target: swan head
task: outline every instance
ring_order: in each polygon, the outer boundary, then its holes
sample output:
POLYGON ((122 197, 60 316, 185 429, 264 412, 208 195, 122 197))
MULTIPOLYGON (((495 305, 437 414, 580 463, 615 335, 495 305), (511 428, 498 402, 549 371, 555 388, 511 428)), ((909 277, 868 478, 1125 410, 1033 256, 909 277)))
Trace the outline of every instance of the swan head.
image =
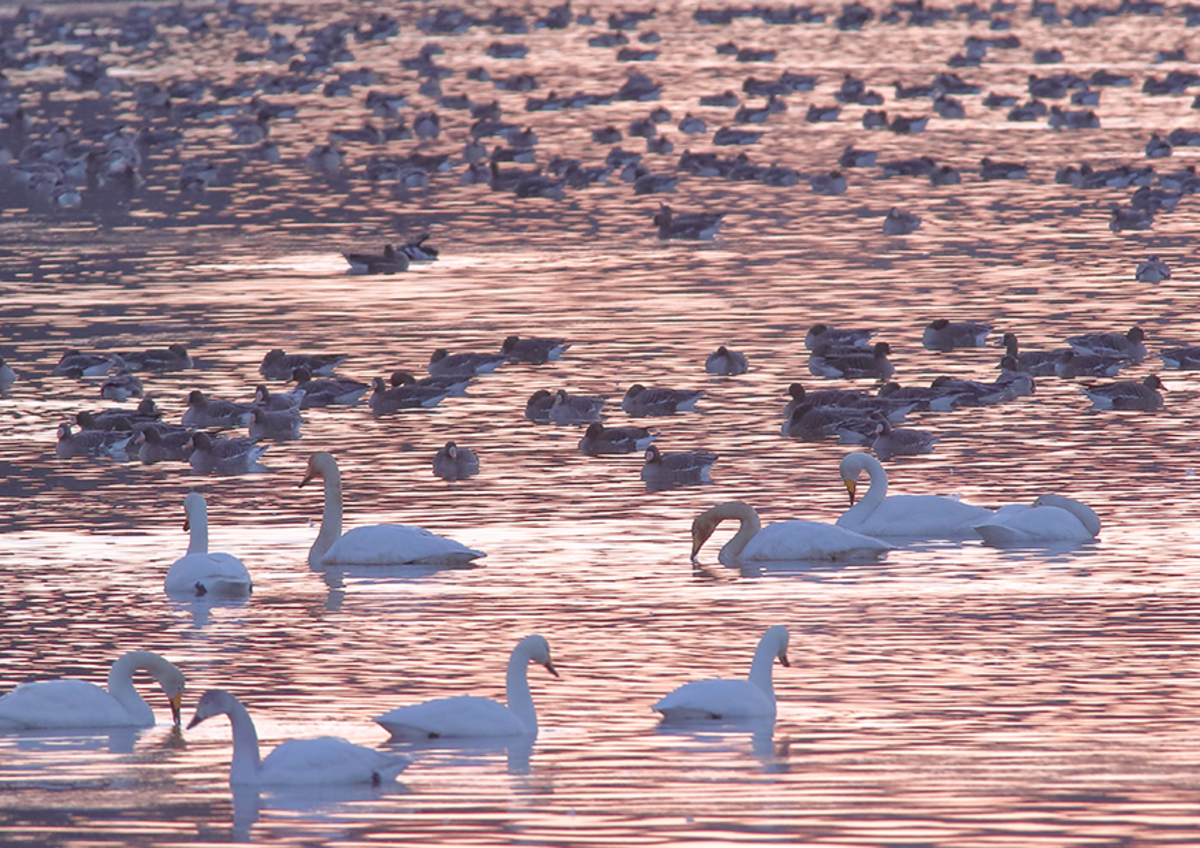
POLYGON ((857 480, 860 473, 865 469, 869 468, 873 458, 863 453, 852 453, 845 456, 838 467, 849 495, 850 505, 854 505, 857 488, 857 480))
POLYGON ((213 689, 204 691, 197 705, 195 713, 187 726, 189 730, 194 728, 203 721, 217 715, 228 714, 230 706, 230 701, 236 701, 235 697, 222 690, 213 689))
POLYGON ((181 670, 162 656, 148 651, 134 653, 135 668, 151 673, 167 696, 171 707, 173 722, 177 728, 181 723, 181 710, 182 698, 185 687, 185 677, 181 670))
POLYGON ((537 662, 543 666, 555 677, 560 677, 552 662, 549 645, 546 639, 539 635, 535 634, 526 637, 519 643, 518 648, 522 650, 530 661, 537 662))
POLYGON ((202 517, 206 520, 206 503, 204 498, 199 492, 191 492, 186 496, 184 501, 185 519, 183 527, 183 531, 190 531, 193 522, 199 523, 202 517))
POLYGON ((691 560, 695 562, 702 547, 712 535, 721 521, 711 516, 710 511, 706 511, 695 518, 692 527, 692 541, 691 560))
POLYGON ((332 455, 327 452, 321 451, 311 455, 308 461, 305 475, 297 487, 302 487, 316 477, 327 478, 330 474, 337 475, 338 469, 336 461, 332 455))

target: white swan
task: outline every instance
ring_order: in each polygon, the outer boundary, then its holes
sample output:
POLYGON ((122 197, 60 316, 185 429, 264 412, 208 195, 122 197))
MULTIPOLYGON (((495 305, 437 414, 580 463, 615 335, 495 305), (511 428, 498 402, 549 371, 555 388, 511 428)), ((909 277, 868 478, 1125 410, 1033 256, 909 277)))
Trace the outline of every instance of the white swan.
POLYGON ((878 460, 866 453, 852 453, 843 458, 839 466, 841 475, 849 493, 852 506, 836 522, 838 526, 872 536, 897 537, 912 539, 946 538, 953 539, 972 536, 974 526, 984 522, 994 514, 992 510, 963 503, 954 498, 932 495, 906 495, 887 497, 888 481, 886 472, 878 460), (864 469, 869 473, 870 487, 858 503, 854 504, 857 478, 864 469))
POLYGON ((208 526, 206 500, 198 492, 191 492, 184 499, 185 518, 184 529, 191 531, 187 554, 174 562, 167 573, 164 584, 167 595, 186 596, 244 597, 252 591, 252 581, 247 569, 240 559, 229 554, 208 552, 208 526))
POLYGON ((739 520, 739 530, 723 547, 718 556, 721 563, 730 564, 740 561, 757 561, 840 560, 858 557, 882 557, 892 546, 856 532, 832 525, 812 521, 792 520, 773 523, 762 529, 758 514, 749 504, 730 500, 707 510, 695 518, 692 528, 692 559, 696 558, 701 548, 720 523, 727 519, 739 520))
POLYGON ((989 520, 974 526, 975 531, 987 545, 995 547, 1018 546, 1034 546, 1091 542, 1100 534, 1101 521, 1092 509, 1080 501, 1060 495, 1045 494, 1038 497, 1031 506, 1014 504, 1003 507, 989 520))
POLYGON ((527 667, 530 661, 538 662, 557 678, 546 639, 539 635, 531 635, 522 639, 513 650, 507 667, 506 684, 507 706, 491 699, 473 696, 462 696, 438 699, 396 709, 373 719, 399 739, 423 740, 432 738, 536 736, 538 729, 536 714, 527 678, 527 667))
POLYGON ((305 476, 299 485, 303 486, 317 476, 323 478, 325 502, 321 528, 310 550, 308 559, 310 566, 332 565, 464 564, 487 555, 459 543, 415 526, 388 524, 363 526, 342 534, 343 500, 339 468, 333 456, 325 452, 317 452, 310 457, 305 476))
POLYGON ((785 666, 789 665, 786 653, 789 635, 786 626, 777 625, 766 629, 756 649, 747 680, 717 678, 689 682, 671 692, 654 705, 652 709, 662 713, 665 721, 687 721, 701 719, 722 720, 756 718, 775 718, 776 702, 772 681, 772 667, 776 657, 785 666))
POLYGON ((207 718, 223 714, 229 717, 232 729, 233 751, 230 772, 230 784, 259 786, 282 785, 303 786, 365 783, 375 785, 394 779, 412 760, 407 756, 382 752, 353 744, 339 736, 286 741, 280 744, 264 759, 260 759, 257 733, 248 712, 235 696, 225 691, 215 689, 204 692, 199 701, 194 716, 188 725, 189 731, 207 718))
POLYGON ((180 705, 185 683, 182 672, 163 657, 149 651, 131 651, 115 661, 108 675, 107 690, 90 682, 76 679, 56 679, 22 684, 0 698, 0 729, 133 726, 148 727, 155 724, 154 713, 133 687, 132 674, 141 669, 153 675, 170 701, 174 723, 180 724, 180 705))

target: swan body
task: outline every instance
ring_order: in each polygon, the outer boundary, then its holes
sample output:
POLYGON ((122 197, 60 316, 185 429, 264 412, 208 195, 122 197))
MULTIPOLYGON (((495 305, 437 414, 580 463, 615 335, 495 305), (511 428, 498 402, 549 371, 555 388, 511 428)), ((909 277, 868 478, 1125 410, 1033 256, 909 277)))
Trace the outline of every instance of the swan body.
POLYGON ((240 559, 229 554, 208 552, 208 522, 205 498, 197 492, 191 492, 184 499, 185 518, 184 529, 190 531, 190 540, 187 554, 174 562, 166 576, 164 586, 168 595, 231 597, 244 597, 252 591, 252 581, 248 571, 240 559))
POLYGON ((538 729, 536 714, 527 678, 527 668, 530 661, 541 663, 554 677, 559 676, 551 660, 548 643, 543 636, 531 635, 521 640, 513 650, 507 667, 506 690, 507 706, 491 699, 473 696, 462 696, 438 699, 395 709, 374 719, 397 738, 420 740, 436 738, 523 736, 536 736, 538 729))
POLYGON ((762 528, 758 514, 749 504, 730 500, 707 510, 694 519, 692 531, 692 558, 695 559, 703 545, 723 520, 734 519, 739 521, 739 530, 723 547, 718 557, 721 562, 728 564, 739 561, 799 561, 803 560, 832 561, 863 557, 879 558, 893 547, 878 540, 844 528, 818 522, 795 520, 777 522, 762 528))
POLYGON ((994 514, 992 510, 963 503, 954 498, 932 495, 915 495, 887 496, 888 481, 886 472, 878 460, 866 453, 853 453, 846 456, 840 464, 840 472, 849 493, 852 505, 837 521, 838 526, 875 537, 897 537, 911 539, 961 538, 973 535, 973 527, 983 523, 994 514), (870 487, 858 503, 854 504, 857 478, 864 469, 869 473, 870 487))
POLYGON ((767 629, 761 638, 754 655, 748 679, 712 679, 689 682, 669 693, 653 706, 654 711, 661 712, 665 721, 722 720, 760 718, 774 718, 776 714, 776 702, 772 680, 773 662, 777 657, 783 666, 789 666, 786 651, 788 643, 788 631, 785 626, 777 625, 767 629))
POLYGON ((414 526, 390 524, 363 526, 342 534, 343 499, 339 468, 333 456, 325 452, 317 452, 310 457, 306 475, 300 483, 301 487, 319 475, 324 481, 325 504, 320 531, 310 550, 308 559, 310 566, 330 565, 464 564, 487 555, 471 549, 457 542, 414 526))
POLYGON ((1021 505, 1009 505, 998 510, 993 518, 972 528, 991 547, 1030 546, 1091 542, 1100 534, 1101 521, 1092 509, 1078 500, 1054 494, 1045 494, 1038 497, 1031 506, 1021 505))
POLYGON ((382 752, 353 744, 337 736, 287 741, 280 744, 265 758, 260 758, 257 735, 253 722, 244 706, 230 693, 216 689, 205 691, 187 728, 192 729, 207 718, 223 714, 229 716, 233 738, 233 751, 229 782, 234 785, 267 786, 302 786, 364 784, 378 785, 394 779, 412 760, 407 756, 382 752))
POLYGON ((106 689, 86 681, 75 679, 57 679, 22 684, 0 698, 0 730, 43 728, 105 727, 116 726, 149 727, 155 724, 154 713, 134 688, 131 677, 135 671, 144 670, 153 675, 169 699, 175 724, 180 722, 180 704, 185 683, 183 673, 163 657, 149 651, 131 651, 117 659, 109 672, 106 689))

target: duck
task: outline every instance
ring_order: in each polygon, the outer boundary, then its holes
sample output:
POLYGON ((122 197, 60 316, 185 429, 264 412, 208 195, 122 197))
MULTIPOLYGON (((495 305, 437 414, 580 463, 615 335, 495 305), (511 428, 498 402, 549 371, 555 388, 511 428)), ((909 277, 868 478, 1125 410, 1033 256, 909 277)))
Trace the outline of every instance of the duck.
POLYGON ((74 434, 69 424, 60 424, 57 431, 56 456, 62 460, 82 456, 97 456, 124 457, 126 447, 135 434, 128 428, 128 422, 124 422, 125 428, 117 430, 100 430, 86 429, 74 434))
POLYGON ((863 394, 856 390, 831 389, 827 390, 809 391, 799 382, 793 382, 788 386, 787 394, 791 398, 784 409, 783 415, 784 419, 790 419, 794 411, 802 405, 809 404, 814 407, 831 406, 852 406, 864 398, 863 394))
POLYGON ((272 411, 280 411, 292 409, 300 410, 305 392, 303 388, 297 388, 287 392, 271 392, 267 386, 261 384, 256 387, 254 396, 253 407, 260 408, 272 411))
POLYGON ((933 434, 913 428, 893 428, 887 418, 879 418, 871 448, 879 460, 886 461, 897 456, 912 456, 931 453, 939 437, 933 434))
POLYGON ((888 477, 880 461, 864 452, 850 453, 840 462, 839 470, 850 497, 851 507, 838 518, 837 525, 869 536, 914 539, 956 539, 973 536, 973 526, 982 523, 994 514, 989 508, 966 504, 954 498, 932 495, 903 495, 887 497, 888 477), (856 505, 855 498, 858 477, 865 469, 870 479, 870 488, 856 505))
POLYGON ((682 485, 712 482, 710 474, 711 468, 719 456, 711 451, 703 450, 662 453, 655 444, 649 444, 645 451, 641 478, 651 488, 665 488, 682 485))
POLYGON ((927 326, 923 334, 923 344, 927 349, 946 352, 957 348, 983 347, 992 328, 987 325, 976 322, 952 322, 947 319, 936 319, 927 326))
POLYGON ((432 463, 434 475, 449 481, 464 479, 479 473, 479 461, 475 452, 467 448, 461 448, 451 439, 434 457, 432 463))
POLYGON ((883 223, 882 230, 885 235, 904 235, 912 233, 921 226, 921 218, 915 214, 892 207, 887 214, 883 223))
POLYGON ((357 403, 371 386, 359 381, 341 378, 327 378, 316 380, 304 366, 295 369, 292 376, 297 384, 295 391, 303 391, 300 404, 300 409, 321 408, 332 405, 351 405, 357 403))
POLYGON ((891 349, 887 342, 879 341, 872 348, 861 350, 855 348, 841 350, 822 345, 813 350, 809 362, 809 370, 816 376, 831 378, 856 379, 873 379, 881 382, 889 380, 894 373, 894 367, 888 359, 891 349))
POLYGON ((188 408, 182 416, 181 423, 185 426, 196 428, 233 428, 247 425, 253 405, 217 399, 207 397, 203 391, 196 389, 190 392, 186 399, 188 408))
POLYGON ((1054 376, 1056 364, 1063 352, 1062 350, 1048 351, 1020 351, 1018 337, 1013 332, 1008 332, 1003 335, 1002 341, 1006 351, 1006 357, 1011 357, 1016 366, 1014 370, 1034 376, 1054 376))
POLYGON ((329 376, 348 356, 340 354, 306 354, 302 353, 288 354, 281 349, 276 348, 269 351, 264 357, 259 369, 260 376, 272 380, 291 380, 295 370, 302 367, 307 369, 314 376, 329 376))
POLYGON ((84 354, 76 349, 67 349, 52 371, 52 376, 67 376, 75 378, 105 376, 113 365, 112 359, 108 356, 97 354, 84 354))
POLYGON ((236 786, 304 786, 366 784, 377 786, 392 780, 410 764, 411 758, 405 755, 378 751, 351 743, 339 737, 325 737, 284 741, 261 760, 256 730, 249 713, 235 696, 225 690, 209 689, 202 694, 188 728, 193 729, 206 719, 219 715, 228 715, 232 729, 233 749, 230 772, 230 784, 236 786))
POLYGON ((404 409, 429 408, 436 406, 449 395, 448 391, 434 387, 403 384, 389 388, 381 377, 374 377, 373 382, 374 391, 369 399, 369 406, 376 417, 397 412, 404 409))
POLYGON ((255 440, 247 437, 231 438, 214 438, 206 432, 200 431, 194 433, 184 446, 185 451, 190 450, 188 460, 194 473, 202 475, 231 476, 262 470, 257 461, 267 451, 267 446, 257 444, 255 440))
POLYGON ((997 547, 1023 546, 1022 547, 1092 542, 1100 535, 1101 521, 1095 512, 1081 501, 1057 494, 1042 494, 1031 505, 1015 504, 1000 508, 992 518, 973 527, 986 546, 997 547))
POLYGON ((1171 272, 1169 266, 1157 256, 1150 256, 1137 265, 1135 271, 1135 279, 1140 282, 1157 283, 1171 278, 1171 272))
POLYGON ((263 407, 256 407, 251 410, 248 426, 248 434, 251 439, 268 439, 276 441, 288 441, 300 439, 301 416, 299 408, 295 407, 273 411, 263 407))
POLYGON ((252 590, 252 580, 244 563, 238 558, 226 553, 208 551, 208 516, 205 498, 199 492, 191 492, 184 498, 185 521, 183 530, 191 532, 187 553, 172 564, 164 580, 164 589, 168 595, 192 597, 246 597, 252 590))
POLYGON ((120 369, 117 373, 105 380, 101 387, 100 397, 121 402, 133 397, 141 397, 145 394, 141 380, 128 370, 120 369))
POLYGON ((194 363, 185 346, 179 343, 175 343, 166 348, 148 349, 144 351, 119 354, 114 358, 130 370, 161 372, 193 369, 194 363))
POLYGON ((649 429, 638 427, 616 427, 608 428, 599 422, 591 422, 579 443, 579 448, 585 455, 622 454, 646 450, 658 436, 649 429))
POLYGON ((507 355, 464 352, 450 354, 446 348, 438 348, 432 353, 427 369, 431 376, 464 377, 468 378, 493 371, 508 360, 507 355))
POLYGON ((572 395, 560 388, 553 393, 543 389, 533 395, 527 404, 526 415, 532 420, 562 425, 580 424, 598 422, 607 399, 598 396, 572 395))
POLYGON ((1130 364, 1130 360, 1111 356, 1078 354, 1073 350, 1065 350, 1060 353, 1055 363, 1054 372, 1059 378, 1068 379, 1084 376, 1114 376, 1126 365, 1130 364))
POLYGON ((421 390, 437 389, 449 395, 463 396, 467 387, 470 383, 471 377, 463 376, 428 376, 418 379, 412 372, 402 369, 392 371, 389 380, 392 387, 409 386, 421 390))
POLYGON ((12 730, 46 728, 107 727, 152 727, 155 723, 154 712, 132 685, 135 671, 146 671, 154 677, 169 701, 175 726, 181 722, 180 707, 185 684, 184 675, 175 665, 156 653, 138 650, 125 653, 114 662, 108 676, 106 689, 90 682, 76 679, 54 679, 21 684, 0 698, 0 729, 12 730))
POLYGON ((863 428, 873 434, 875 429, 875 420, 870 412, 843 405, 818 406, 808 402, 796 406, 781 428, 782 435, 804 441, 820 441, 831 436, 840 435, 843 429, 859 429, 855 426, 861 424, 863 428))
POLYGON ((538 730, 537 716, 527 677, 529 662, 537 662, 555 677, 559 676, 552 661, 549 644, 543 636, 532 634, 521 639, 512 651, 508 664, 506 679, 506 705, 491 699, 475 696, 461 696, 437 699, 397 708, 373 719, 391 733, 394 740, 422 740, 446 738, 495 737, 536 737, 538 730))
POLYGON ((1135 326, 1123 334, 1114 332, 1085 334, 1068 338, 1067 343, 1074 351, 1081 354, 1122 358, 1139 361, 1148 356, 1144 341, 1147 335, 1139 326, 1135 326))
POLYGON ((136 447, 139 460, 145 465, 149 465, 164 461, 187 461, 191 452, 185 447, 195 432, 189 428, 182 428, 178 430, 165 430, 158 426, 148 426, 139 429, 135 432, 133 443, 136 447))
POLYGON ((669 205, 661 204, 658 212, 653 216, 653 222, 658 229, 658 237, 663 240, 674 239, 701 240, 712 240, 720 228, 724 213, 675 213, 669 205))
POLYGON ((389 274, 407 271, 410 263, 408 255, 403 251, 396 251, 393 245, 385 244, 382 254, 372 254, 345 252, 342 255, 350 266, 349 273, 364 275, 389 274))
POLYGON ((660 699, 651 709, 661 713, 665 722, 711 721, 751 719, 774 719, 776 715, 776 701, 772 680, 772 669, 776 658, 783 666, 788 667, 787 648, 790 635, 785 625, 774 625, 766 630, 758 643, 747 680, 715 678, 688 682, 660 699))
POLYGON ((717 350, 708 356, 705 363, 705 372, 726 376, 733 376, 743 374, 748 371, 748 363, 745 355, 736 351, 732 351, 722 344, 717 350))
POLYGON ((1156 375, 1151 374, 1142 381, 1125 381, 1099 386, 1092 386, 1080 389, 1092 401, 1094 408, 1101 409, 1153 411, 1163 407, 1163 398, 1158 390, 1165 390, 1165 386, 1156 375))
POLYGON ((704 395, 704 391, 680 390, 659 387, 648 388, 638 382, 629 387, 622 401, 622 409, 628 414, 635 417, 658 415, 669 415, 681 411, 689 411, 694 409, 695 403, 704 395))
POLYGON ((558 360, 561 356, 571 345, 563 339, 541 338, 522 338, 516 335, 510 335, 504 339, 499 353, 512 363, 526 363, 538 365, 544 364, 550 361, 558 360))
POLYGON ((805 340, 805 347, 811 351, 821 346, 855 346, 865 348, 870 342, 870 338, 875 334, 874 330, 862 329, 834 328, 823 323, 816 323, 808 330, 805 340))
POLYGON ((837 561, 866 558, 881 559, 893 546, 879 540, 835 525, 803 520, 776 522, 762 528, 758 513, 751 505, 738 501, 728 501, 705 510, 694 519, 692 527, 692 560, 696 561, 702 547, 722 521, 733 519, 739 522, 739 530, 722 548, 718 556, 719 561, 727 565, 748 561, 837 561))
POLYGON ((308 560, 310 566, 432 564, 465 565, 487 555, 416 526, 389 524, 361 526, 342 534, 343 500, 340 472, 335 458, 327 452, 316 452, 310 456, 300 488, 319 476, 323 480, 325 501, 320 531, 309 551, 308 560))

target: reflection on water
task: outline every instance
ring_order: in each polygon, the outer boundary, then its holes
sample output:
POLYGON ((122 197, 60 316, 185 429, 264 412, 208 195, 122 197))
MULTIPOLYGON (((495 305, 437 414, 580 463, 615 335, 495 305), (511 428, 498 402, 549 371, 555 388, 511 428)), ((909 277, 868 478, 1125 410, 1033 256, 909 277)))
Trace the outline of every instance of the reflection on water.
MULTIPOLYGON (((230 792, 228 728, 197 728, 177 746, 168 731, 0 736, 0 835, 42 844, 255 841, 356 844, 412 837, 448 844, 603 841, 1061 845, 1070 842, 1167 843, 1195 830, 1197 659, 1195 387, 1189 372, 1163 372, 1156 351, 1200 340, 1193 276, 1194 197, 1142 194, 1140 202, 1177 202, 1146 230, 1110 230, 1111 204, 1129 208, 1139 185, 1085 189, 1054 182, 1060 166, 1156 168, 1150 191, 1176 192, 1160 178, 1195 165, 1198 148, 1178 143, 1169 158, 1146 160, 1146 141, 1195 124, 1194 85, 1159 97, 1142 86, 1193 67, 1156 54, 1187 43, 1180 10, 1103 17, 1091 26, 1056 24, 997 8, 1021 47, 988 47, 981 66, 955 69, 983 90, 958 96, 967 114, 910 136, 861 128, 866 106, 846 102, 835 123, 808 123, 808 107, 833 105, 848 73, 882 94, 889 115, 931 115, 931 100, 896 100, 892 85, 928 82, 971 37, 1001 37, 962 10, 929 27, 882 23, 883 5, 860 32, 821 22, 768 25, 756 16, 703 25, 689 8, 661 9, 624 35, 654 61, 616 61, 615 48, 589 47, 617 6, 594 6, 595 23, 503 34, 504 15, 457 33, 421 30, 416 18, 451 15, 450 7, 307 5, 251 8, 235 2, 216 9, 152 8, 114 19, 45 7, 44 19, 86 21, 74 31, 4 13, 0 121, 0 168, 0 352, 19 376, 0 399, 1 692, 24 680, 68 675, 101 682, 115 656, 134 647, 162 652, 187 673, 189 703, 208 687, 231 689, 253 713, 265 751, 287 738, 335 734, 375 748, 389 744, 371 718, 392 705, 463 693, 503 698, 499 655, 529 632, 549 638, 562 679, 530 676, 541 732, 531 749, 423 746, 396 789, 293 795, 230 792), (746 500, 767 523, 793 518, 833 521, 848 505, 837 464, 850 448, 779 435, 788 384, 827 385, 809 374, 805 332, 815 323, 876 329, 903 385, 927 385, 939 375, 994 381, 1006 330, 1028 350, 1054 350, 1079 333, 1143 327, 1152 358, 1121 371, 1120 380, 1162 375, 1167 405, 1162 413, 1092 411, 1077 381, 1038 377, 1035 393, 1003 404, 908 416, 939 439, 933 453, 886 463, 894 493, 950 493, 993 507, 1059 491, 1089 503, 1105 522, 1099 542, 1073 550, 992 550, 975 543, 904 546, 877 563, 724 565, 688 562, 691 519, 720 500, 746 500), (168 421, 179 422, 190 390, 249 402, 268 349, 347 354, 338 375, 366 382, 402 367, 421 375, 434 349, 496 351, 508 335, 568 338, 572 349, 547 365, 506 364, 435 407, 373 418, 365 405, 304 410, 301 441, 271 444, 262 474, 199 478, 184 464, 55 457, 55 429, 82 409, 105 409, 99 381, 51 376, 63 350, 122 351, 186 344, 194 370, 140 375, 168 421), (650 173, 678 176, 674 194, 638 195, 619 172, 553 200, 462 183, 475 117, 418 90, 437 71, 402 63, 436 41, 443 93, 501 105, 500 119, 537 134, 533 168, 550 175, 555 156, 599 167, 611 153, 591 132, 612 125, 650 173), (663 450, 718 453, 708 485, 646 487, 640 453, 588 457, 577 450, 583 427, 531 423, 524 404, 540 388, 607 397, 606 426, 637 424, 618 407, 635 382, 706 391, 695 412, 653 419, 663 450), (312 450, 334 452, 344 475, 347 525, 414 523, 488 553, 474 569, 308 569, 322 499, 298 486, 312 450), (650 706, 684 680, 745 674, 747 646, 771 623, 790 626, 793 667, 774 674, 780 716, 772 730, 661 727, 650 706), (208 499, 211 548, 243 559, 256 583, 248 602, 170 602, 161 579, 187 546, 179 505, 191 489, 208 499), (1132 86, 1100 88, 1100 129, 1056 132, 982 105, 991 92, 1028 98, 1029 74, 1090 76, 1100 68, 1132 76, 1132 86), (700 95, 741 91, 746 77, 775 80, 786 71, 818 78, 762 124, 735 125, 734 110, 698 105, 700 95), (849 143, 888 162, 925 156, 961 172, 957 185, 851 167, 844 195, 810 192, 807 177, 830 172, 849 143), (341 251, 373 251, 427 232, 440 257, 393 275, 349 276, 341 251), (144 140, 128 186, 108 184, 119 158, 87 123, 183 132, 180 142, 144 140), (793 168, 798 183, 785 187, 676 168, 685 149, 758 165, 793 168), (659 241, 652 219, 664 197, 674 210, 725 213, 713 242, 659 241), (662 86, 660 98, 526 112, 527 98, 616 92, 636 70, 662 86), (244 114, 253 96, 298 110, 267 122, 279 163, 256 144, 235 145, 225 105, 244 114), (937 354, 922 346, 922 331, 936 317, 990 323, 989 346, 937 354), (324 25, 353 58, 309 65, 316 90, 280 89, 324 25), (451 484, 432 475, 431 458, 451 438, 479 453, 480 474, 451 484), (372 180, 367 170, 414 153, 450 156, 450 169, 407 180, 372 180), (81 175, 19 183, 16 167, 82 153, 81 175), (628 126, 661 105, 673 153, 651 153, 628 126), (436 138, 381 140, 360 128, 392 129, 431 110, 442 122, 436 138), (315 174, 304 160, 334 129, 346 136, 337 173, 315 174), (721 344, 746 354, 750 371, 734 378, 705 374, 704 359, 721 344), (736 150, 711 144, 722 125, 762 130, 761 142, 736 150), (62 84, 84 54, 100 57, 109 82, 62 84), (375 115, 364 103, 371 88, 408 96, 397 117, 375 115), (881 233, 891 206, 918 214, 922 227, 905 237, 881 233), (984 180, 982 158, 1025 164, 1026 179, 984 180), (328 98, 322 86, 362 66, 377 80, 328 98), (1168 261, 1171 279, 1135 283, 1134 267, 1151 254, 1168 261), (778 52, 774 62, 741 62, 716 50, 723 43, 778 52), (278 62, 252 21, 298 48, 278 62), (531 72, 539 89, 501 91, 492 80, 531 72), (526 43, 526 59, 488 57, 495 40, 526 43), (399 35, 367 37, 380 13, 399 22, 399 35), (1035 66, 1031 52, 1056 45, 1066 61, 1035 66), (688 112, 706 121, 703 135, 677 129, 688 112), (61 123, 79 148, 52 144, 61 123), (181 86, 200 77, 208 86, 193 98, 181 86)), ((137 681, 162 722, 168 707, 147 679, 137 681)))

